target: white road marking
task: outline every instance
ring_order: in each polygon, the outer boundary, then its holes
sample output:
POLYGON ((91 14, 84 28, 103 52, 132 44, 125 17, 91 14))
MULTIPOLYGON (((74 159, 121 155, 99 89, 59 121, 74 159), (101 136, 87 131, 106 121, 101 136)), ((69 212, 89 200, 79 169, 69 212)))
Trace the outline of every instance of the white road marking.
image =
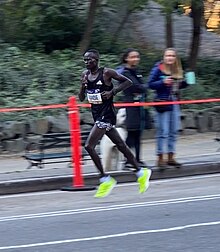
POLYGON ((109 239, 134 235, 139 235, 155 233, 170 232, 172 232, 187 229, 202 227, 209 226, 220 225, 220 221, 213 221, 215 222, 197 223, 180 226, 176 226, 167 228, 159 229, 145 230, 135 231, 120 233, 105 235, 101 236, 87 237, 74 239, 60 240, 52 241, 37 243, 18 245, 0 247, 0 250, 7 250, 25 248, 37 247, 48 246, 71 243, 82 242, 98 240, 109 239))
POLYGON ((128 204, 124 204, 105 206, 88 208, 78 209, 73 209, 61 211, 48 212, 32 214, 22 215, 12 216, 0 217, 0 222, 15 221, 19 220, 32 219, 61 216, 89 213, 107 211, 112 211, 124 209, 135 208, 143 207, 158 206, 162 205, 179 204, 192 202, 205 201, 212 200, 216 200, 220 199, 220 194, 215 194, 217 195, 208 195, 192 197, 180 198, 164 200, 147 202, 132 203, 128 204))
MULTIPOLYGON (((189 176, 181 178, 173 178, 154 180, 150 180, 151 184, 171 183, 173 182, 182 181, 195 180, 220 177, 220 174, 216 173, 218 174, 200 175, 193 176, 191 177, 189 176)), ((53 191, 36 192, 28 193, 15 194, 9 195, 4 195, 0 196, 0 199, 12 198, 29 197, 44 195, 57 194, 66 194, 67 192, 55 190, 51 190, 53 191)), ((136 183, 134 182, 130 182, 132 183, 125 183, 117 184, 116 187, 119 187, 136 186, 136 183)), ((86 192, 82 192, 78 191, 80 192, 74 192, 74 194, 77 193, 84 193, 86 192)))

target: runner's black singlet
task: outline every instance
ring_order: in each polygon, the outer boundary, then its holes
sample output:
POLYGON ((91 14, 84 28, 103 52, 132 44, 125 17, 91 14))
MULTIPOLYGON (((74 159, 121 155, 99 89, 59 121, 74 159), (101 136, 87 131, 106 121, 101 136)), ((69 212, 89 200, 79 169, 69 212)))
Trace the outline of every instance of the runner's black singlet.
POLYGON ((102 99, 101 94, 102 92, 106 91, 110 91, 114 88, 112 83, 111 86, 107 86, 104 81, 103 74, 104 68, 99 68, 99 73, 97 77, 94 81, 90 81, 88 78, 88 74, 86 74, 87 76, 87 89, 86 89, 88 101, 91 103, 91 108, 94 121, 97 122, 110 123, 111 125, 115 125, 116 123, 116 114, 115 109, 113 103, 113 96, 110 98, 106 100, 102 99))

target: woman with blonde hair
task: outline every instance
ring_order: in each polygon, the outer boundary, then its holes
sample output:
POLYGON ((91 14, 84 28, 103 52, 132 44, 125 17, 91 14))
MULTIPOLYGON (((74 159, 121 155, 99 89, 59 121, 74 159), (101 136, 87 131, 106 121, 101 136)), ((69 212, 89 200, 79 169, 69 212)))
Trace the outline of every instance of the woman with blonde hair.
MULTIPOLYGON (((155 101, 174 101, 180 99, 180 89, 187 87, 187 84, 183 77, 183 71, 180 60, 175 49, 173 48, 166 48, 163 55, 163 60, 155 64, 150 74, 148 84, 151 89, 155 91, 155 101)), ((156 153, 158 157, 157 165, 160 169, 164 169, 168 165, 180 168, 181 164, 176 161, 174 157, 176 150, 176 140, 179 127, 179 121, 180 113, 179 104, 173 105, 163 105, 155 106, 156 114, 156 133, 157 147, 156 153), (166 160, 164 154, 168 155, 166 160)))

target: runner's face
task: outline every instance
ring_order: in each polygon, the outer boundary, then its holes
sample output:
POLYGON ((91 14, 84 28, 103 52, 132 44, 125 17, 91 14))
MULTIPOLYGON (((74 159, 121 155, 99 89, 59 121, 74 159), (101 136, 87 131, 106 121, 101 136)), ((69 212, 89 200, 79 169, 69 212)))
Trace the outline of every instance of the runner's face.
POLYGON ((140 60, 140 54, 138 52, 134 51, 132 52, 130 52, 127 57, 126 60, 127 64, 130 66, 137 66, 139 64, 140 60))
POLYGON ((86 52, 88 53, 85 53, 83 60, 87 69, 92 69, 96 68, 98 64, 98 60, 94 54, 90 52, 86 52))
POLYGON ((171 50, 167 50, 166 52, 165 50, 164 57, 164 63, 168 65, 173 65, 176 61, 176 55, 175 51, 171 50))

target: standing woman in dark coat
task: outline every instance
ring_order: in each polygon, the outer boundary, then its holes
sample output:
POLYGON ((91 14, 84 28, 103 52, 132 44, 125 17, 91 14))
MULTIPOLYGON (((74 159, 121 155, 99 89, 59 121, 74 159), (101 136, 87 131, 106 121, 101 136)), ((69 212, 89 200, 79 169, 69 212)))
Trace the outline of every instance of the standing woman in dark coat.
MULTIPOLYGON (((125 64, 121 74, 125 76, 131 80, 133 84, 130 87, 123 91, 124 97, 123 97, 125 102, 131 102, 131 103, 144 101, 146 96, 146 85, 144 85, 143 76, 138 72, 137 67, 140 61, 140 56, 139 52, 135 49, 130 48, 126 50, 122 57, 122 63, 125 64)), ((140 160, 141 144, 141 134, 144 128, 145 122, 145 115, 143 107, 135 106, 137 107, 126 107, 126 126, 128 134, 127 137, 126 142, 129 147, 134 149, 136 158, 140 166, 145 166, 144 162, 140 160)), ((125 167, 130 166, 126 162, 125 167)))

